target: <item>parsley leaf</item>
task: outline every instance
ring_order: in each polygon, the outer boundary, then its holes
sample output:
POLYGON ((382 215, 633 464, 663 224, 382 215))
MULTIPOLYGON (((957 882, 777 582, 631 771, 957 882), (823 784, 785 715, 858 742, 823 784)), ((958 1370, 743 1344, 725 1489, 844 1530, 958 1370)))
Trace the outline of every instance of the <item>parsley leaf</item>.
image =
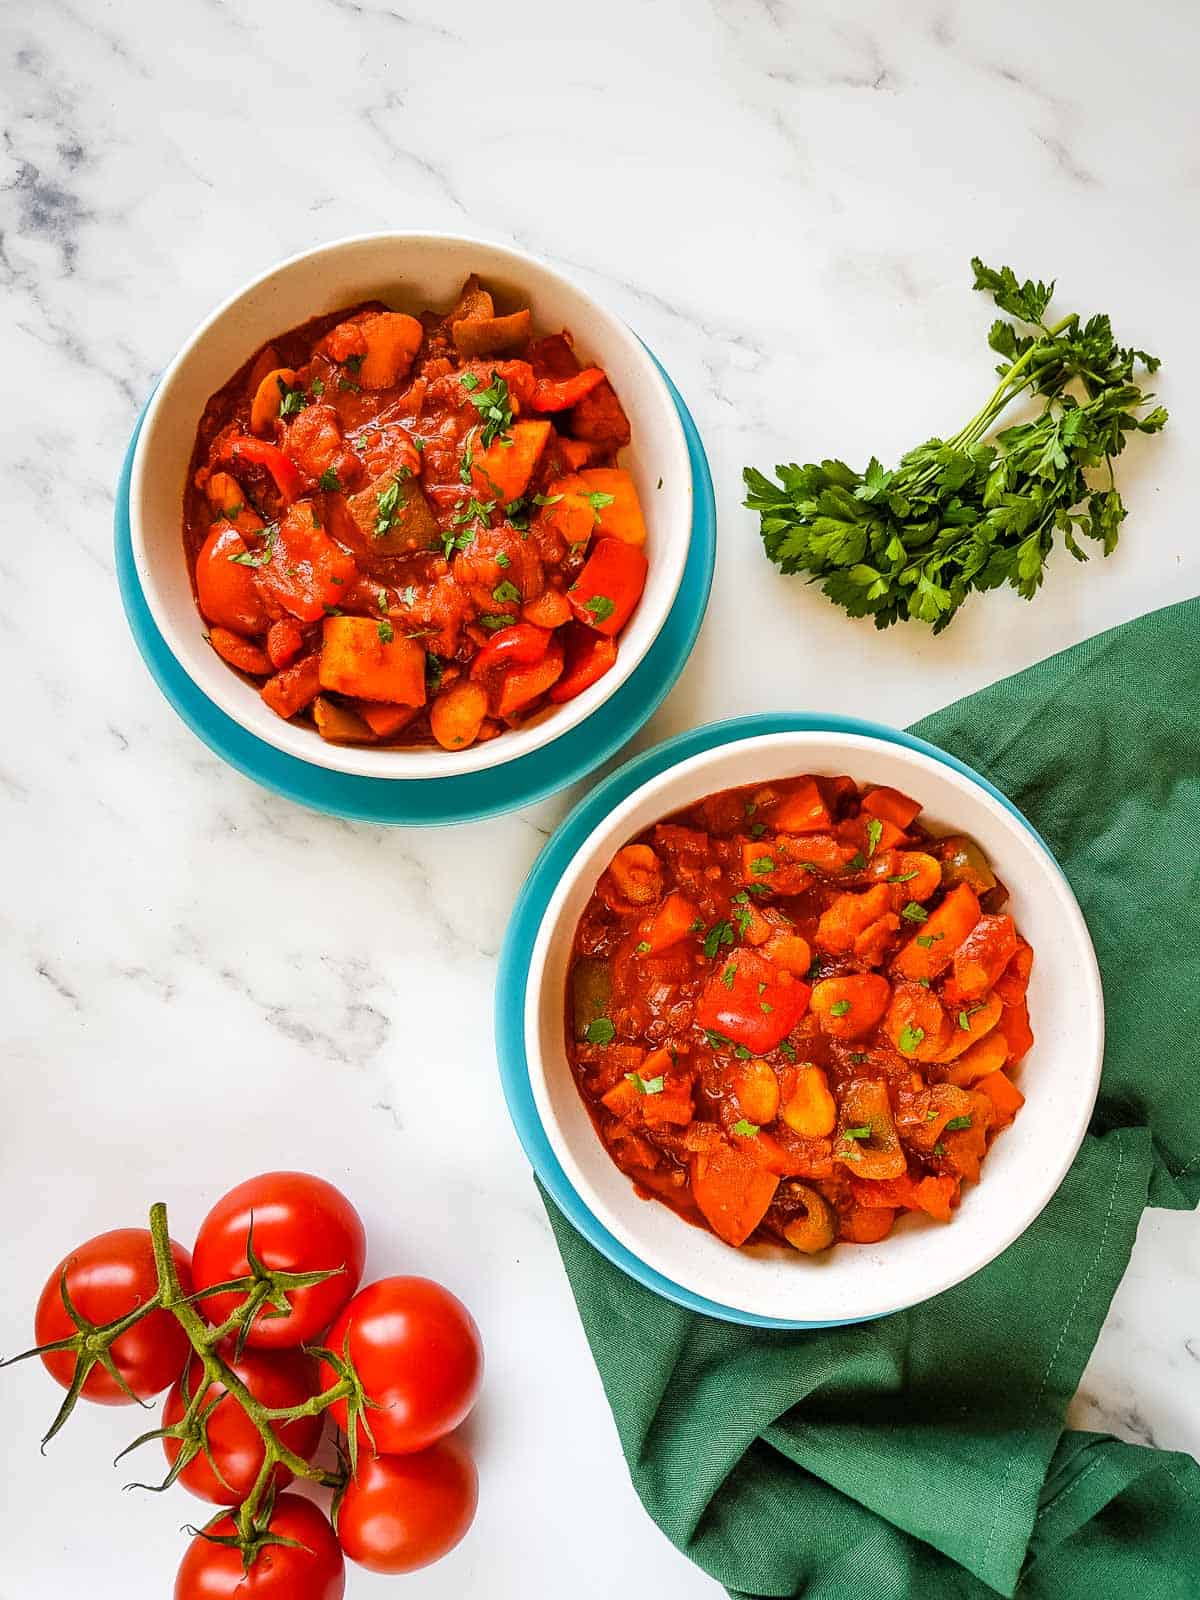
POLYGON ((615 610, 615 605, 610 597, 603 595, 594 595, 584 603, 584 607, 597 623, 605 621, 612 616, 615 610))
POLYGON ((755 1137, 760 1130, 760 1126, 745 1119, 741 1119, 732 1126, 732 1133, 742 1137, 755 1137))
POLYGON ((1107 315, 1044 321, 1055 283, 1019 279, 1009 266, 996 270, 973 259, 974 285, 1018 322, 995 320, 987 339, 1000 358, 998 386, 979 412, 950 439, 933 438, 909 451, 889 470, 873 457, 861 472, 838 460, 776 466, 774 478, 746 467, 747 507, 758 512, 765 554, 786 573, 808 573, 830 600, 854 617, 871 616, 879 629, 909 619, 941 631, 949 624, 970 593, 1008 585, 1028 600, 1037 595, 1058 536, 1076 561, 1089 559, 1079 539, 1091 540, 1106 557, 1115 549, 1126 513, 1111 467, 1131 434, 1160 432, 1168 416, 1134 380, 1135 366, 1156 372, 1159 359, 1118 343, 1107 315), (1010 402, 1037 397, 1042 408, 1028 420, 996 429, 1010 402), (1095 468, 1105 475, 1099 484, 1088 476, 1095 468))
POLYGON ((587 1025, 584 1031, 584 1037, 588 1043, 600 1045, 608 1045, 615 1036, 615 1027, 609 1018, 601 1016, 594 1019, 587 1025))
POLYGON ((318 481, 318 488, 324 492, 340 492, 342 487, 339 477, 335 470, 327 467, 322 473, 318 481))
POLYGON ((911 1054, 918 1048, 925 1036, 925 1030, 919 1027, 905 1026, 902 1030, 899 1037, 899 1049, 906 1054, 911 1054))
POLYGON ((635 1089, 640 1095, 653 1095, 662 1093, 665 1085, 665 1077, 661 1074, 651 1079, 644 1079, 636 1072, 625 1073, 625 1078, 635 1089))

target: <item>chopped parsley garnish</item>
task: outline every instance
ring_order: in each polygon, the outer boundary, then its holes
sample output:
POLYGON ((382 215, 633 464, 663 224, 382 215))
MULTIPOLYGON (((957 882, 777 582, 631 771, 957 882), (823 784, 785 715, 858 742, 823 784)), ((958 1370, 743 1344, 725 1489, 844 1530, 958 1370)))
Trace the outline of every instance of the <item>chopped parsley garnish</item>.
POLYGON ((230 562, 256 569, 261 568, 270 562, 273 554, 277 530, 273 524, 267 528, 263 544, 256 551, 244 550, 231 555, 227 558, 230 562))
POLYGON ((724 969, 721 974, 721 980, 725 987, 731 990, 737 975, 737 968, 733 963, 729 963, 724 969))
POLYGON ((945 1123, 944 1131, 956 1131, 970 1128, 972 1125, 972 1119, 971 1115, 963 1115, 952 1118, 945 1123))
POLYGON ((761 1127, 745 1119, 740 1119, 732 1128, 733 1133, 742 1137, 756 1137, 761 1127))
POLYGON ((615 610, 614 602, 606 595, 595 595, 584 603, 584 609, 589 612, 597 624, 603 622, 612 616, 615 610))
POLYGON ((356 377, 359 375, 361 367, 365 359, 365 354, 352 354, 346 358, 339 364, 345 367, 356 377))
POLYGON ((860 870, 866 866, 866 858, 861 851, 857 851, 847 864, 846 871, 856 871, 860 870))
POLYGON ((933 1154, 936 1156, 941 1157, 945 1156, 946 1152, 944 1144, 939 1140, 933 1147, 933 1154))
POLYGON ((925 1030, 919 1027, 905 1026, 902 1030, 899 1037, 899 1048, 904 1053, 911 1053, 917 1049, 925 1037, 925 1030))
POLYGON ((509 580, 503 580, 492 592, 492 597, 498 604, 519 604, 521 600, 521 594, 518 588, 509 580))
MULTIPOLYGON (((502 569, 506 569, 510 567, 511 561, 508 555, 504 552, 500 552, 495 556, 496 564, 502 569)), ((506 507, 506 512, 511 508, 506 507)))
POLYGON ((862 1064, 866 1062, 868 1058, 865 1052, 855 1052, 850 1055, 850 1061, 854 1064, 862 1064))
POLYGON ((586 498, 593 512, 594 525, 598 525, 600 521, 600 513, 606 507, 614 503, 616 497, 611 494, 597 491, 587 494, 586 498))
POLYGON ((291 387, 281 378, 277 376, 276 381, 281 393, 281 401, 279 413, 280 418, 287 419, 296 416, 309 403, 301 388, 291 387))
POLYGON ((319 376, 315 376, 311 381, 310 386, 311 393, 318 398, 323 395, 325 389, 325 385, 323 381, 319 376))
POLYGON ((901 916, 907 920, 917 923, 924 923, 928 917, 928 913, 922 905, 914 901, 910 901, 902 909, 901 916))
POLYGON ((759 876, 771 874, 775 869, 775 862, 772 857, 764 855, 751 861, 751 872, 759 876))
POLYGON ((770 886, 759 883, 750 883, 745 886, 747 893, 751 895, 757 895, 761 896, 771 894, 770 886))
POLYGON ((845 999, 832 1003, 830 1009, 830 1014, 835 1017, 840 1017, 846 1015, 851 1009, 851 1001, 845 999))
POLYGON ((945 937, 944 933, 918 935, 915 942, 921 947, 927 949, 931 949, 934 944, 945 937))
POLYGON ((758 840, 764 836, 768 830, 765 824, 758 822, 754 822, 750 826, 748 831, 752 839, 758 840))
POLYGON ((713 959, 717 954, 720 947, 724 945, 732 945, 734 941, 734 933, 731 925, 728 921, 722 920, 714 924, 707 934, 703 946, 705 956, 709 959, 713 959))
POLYGON ((907 873, 888 876, 885 881, 889 883, 903 883, 911 881, 918 876, 918 871, 915 869, 907 873))
POLYGON ((868 857, 873 857, 881 840, 883 831, 883 824, 879 819, 872 817, 867 824, 868 850, 868 857))
POLYGON ((651 945, 648 941, 642 940, 635 947, 635 954, 642 955, 649 953, 651 949, 651 945))
POLYGON ((329 493, 341 491, 342 486, 338 475, 334 469, 328 467, 322 473, 318 481, 318 487, 321 491, 329 493))
POLYGON ((378 610, 382 613, 386 613, 389 608, 389 602, 386 590, 382 589, 378 591, 376 598, 378 610))
POLYGON ((705 1038, 712 1049, 730 1048, 733 1041, 715 1030, 705 1029, 705 1038))
POLYGON ((425 674, 427 690, 430 695, 435 695, 441 684, 444 671, 443 665, 439 657, 431 652, 427 651, 425 661, 425 674))
POLYGON ((665 1078, 662 1074, 650 1079, 644 1079, 636 1072, 626 1073, 625 1078, 635 1089, 640 1095, 653 1095, 662 1093, 665 1085, 665 1078))
POLYGON ((550 506, 556 504, 561 501, 564 497, 561 493, 549 496, 543 495, 539 493, 535 493, 532 498, 533 504, 539 507, 550 506))
POLYGON ((493 614, 489 615, 483 615, 478 618, 479 624, 492 633, 513 624, 513 617, 509 614, 493 614))
POLYGON ((384 644, 390 644, 394 639, 394 630, 390 622, 385 619, 381 619, 377 624, 377 631, 380 642, 384 644))
POLYGON ((615 1027, 609 1018, 602 1016, 592 1020, 584 1029, 584 1037, 587 1042, 598 1045, 608 1045, 615 1036, 615 1027))
POLYGON ((795 1063, 797 1059, 797 1053, 794 1046, 787 1040, 783 1040, 778 1047, 780 1052, 788 1062, 795 1063))
POLYGON ((377 516, 372 535, 377 539, 386 537, 405 508, 406 502, 402 502, 401 493, 402 485, 405 477, 409 476, 408 469, 402 468, 393 478, 388 487, 377 493, 377 516))
POLYGON ((863 1141, 869 1139, 872 1131, 869 1124, 844 1128, 841 1135, 846 1139, 850 1140, 863 1141))
POLYGON ((414 585, 410 584, 402 591, 401 598, 405 605, 409 607, 414 605, 416 598, 416 590, 414 585))
POLYGON ((508 385, 493 368, 489 387, 480 389, 478 377, 471 373, 462 374, 460 382, 479 413, 483 425, 480 438, 485 450, 511 426, 513 415, 508 385))
POLYGON ((970 1020, 969 1015, 965 1010, 959 1012, 957 1020, 959 1028, 970 1033, 970 1020))

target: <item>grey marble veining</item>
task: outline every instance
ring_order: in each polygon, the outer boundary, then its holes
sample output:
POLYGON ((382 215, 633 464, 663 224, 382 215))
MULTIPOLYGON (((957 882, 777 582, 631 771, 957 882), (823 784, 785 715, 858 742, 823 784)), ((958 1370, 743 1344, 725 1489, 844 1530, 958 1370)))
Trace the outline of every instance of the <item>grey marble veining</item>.
MULTIPOLYGON (((0 1202, 12 1228, 0 1301, 0 1344, 22 1341, 30 1302, 51 1262, 78 1236, 135 1220, 161 1196, 185 1239, 219 1191, 257 1168, 310 1165, 347 1185, 371 1227, 370 1269, 432 1272, 465 1295, 489 1337, 490 1382, 475 1430, 485 1485, 477 1533, 453 1560, 409 1581, 406 1595, 510 1597, 654 1592, 665 1600, 716 1593, 638 1510, 548 1231, 503 1108, 491 1050, 491 986, 508 910, 536 852, 573 797, 451 833, 382 831, 307 814, 254 788, 201 747, 156 693, 122 624, 111 559, 112 492, 127 436, 158 371, 208 309, 277 258, 335 236, 395 226, 474 232, 545 254, 625 316, 661 357, 690 401, 713 461, 721 524, 717 587, 698 651, 638 746, 710 718, 798 704, 904 723, 1054 649, 1200 588, 1189 473, 1200 422, 1190 376, 1200 358, 1194 295, 1200 163, 1194 72, 1200 26, 1183 0, 982 8, 945 0, 684 0, 652 5, 339 0, 45 0, 0 8, 0 326, 2 333, 0 651, 7 688, 0 788, 5 864, 0 1202), (1165 437, 1131 446, 1121 475, 1131 514, 1116 558, 1081 569, 1061 559, 1036 606, 1002 594, 973 602, 945 638, 859 627, 766 564, 741 501, 740 467, 831 454, 888 456, 972 412, 989 386, 988 309, 967 287, 973 252, 1059 281, 1063 306, 1110 312, 1123 336, 1166 357, 1157 387, 1173 418, 1165 437), (594 1526, 621 1529, 595 1561, 594 1526)), ((34 1443, 55 1402, 48 1380, 30 1369, 5 1380, 6 1496, 0 1519, 0 1600, 50 1600, 85 1582, 96 1598, 162 1595, 196 1504, 121 1494, 106 1463, 134 1429, 129 1413, 82 1413, 42 1460, 34 1443)), ((1073 1410, 1077 1423, 1172 1448, 1200 1449, 1200 1249, 1194 1217, 1150 1214, 1073 1410)))

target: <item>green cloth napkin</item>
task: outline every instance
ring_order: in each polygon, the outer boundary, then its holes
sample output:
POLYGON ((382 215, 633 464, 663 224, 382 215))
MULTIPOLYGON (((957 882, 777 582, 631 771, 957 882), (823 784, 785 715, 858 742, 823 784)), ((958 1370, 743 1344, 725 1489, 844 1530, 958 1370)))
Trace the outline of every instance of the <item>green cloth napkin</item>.
POLYGON ((1043 1600, 1194 1600, 1200 1595, 1200 1467, 1190 1457, 1127 1444, 1107 1436, 1063 1430, 1064 1415, 1126 1265, 1144 1206, 1184 1209, 1200 1202, 1200 703, 1200 601, 1190 601, 1092 639, 925 719, 913 730, 976 767, 1015 801, 1048 839, 1081 901, 1098 953, 1106 990, 1107 1046, 1101 1094, 1089 1135, 1060 1191, 1028 1232, 982 1273, 916 1309, 855 1327, 798 1333, 761 1332, 715 1321, 665 1303, 604 1260, 548 1203, 551 1220, 638 1495, 670 1540, 735 1595, 840 1600, 980 1600, 993 1593, 1043 1600))

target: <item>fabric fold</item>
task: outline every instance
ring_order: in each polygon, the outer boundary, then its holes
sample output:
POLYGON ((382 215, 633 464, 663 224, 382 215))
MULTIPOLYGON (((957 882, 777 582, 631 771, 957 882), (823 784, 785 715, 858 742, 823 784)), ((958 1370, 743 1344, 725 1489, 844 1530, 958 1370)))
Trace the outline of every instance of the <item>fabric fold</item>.
POLYGON ((842 1600, 981 1600, 990 1593, 1052 1600, 1123 1600, 1132 1593, 1173 1600, 1200 1595, 1200 1468, 1190 1459, 1096 1435, 1063 1433, 1064 1416, 1127 1262, 1144 1206, 1194 1207, 1200 1199, 1200 1028, 1194 978, 1200 956, 1200 714, 1194 681, 1200 654, 1200 602, 1188 601, 1088 641, 927 718, 912 730, 975 766, 1030 816, 1062 863, 1088 919, 1105 982, 1107 1041, 1102 1091, 1089 1135, 1060 1189, 1034 1225, 987 1269, 923 1305, 871 1324, 801 1333, 759 1331, 711 1320, 664 1302, 607 1262, 545 1201, 638 1495, 668 1537, 735 1595, 842 1600))

